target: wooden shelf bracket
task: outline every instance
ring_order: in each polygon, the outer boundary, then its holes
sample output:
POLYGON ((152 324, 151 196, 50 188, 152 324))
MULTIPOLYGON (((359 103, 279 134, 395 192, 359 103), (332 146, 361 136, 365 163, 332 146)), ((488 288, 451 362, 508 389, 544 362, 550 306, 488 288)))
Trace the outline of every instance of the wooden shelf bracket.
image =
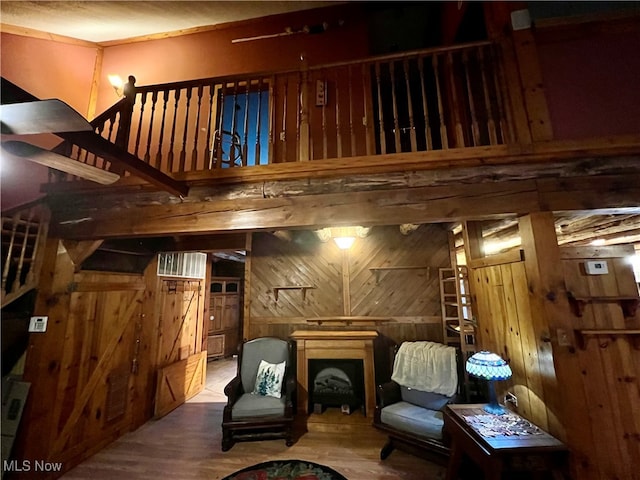
POLYGON ((607 297, 602 296, 586 297, 575 297, 572 292, 567 292, 568 298, 573 312, 576 316, 581 317, 583 316, 585 305, 588 303, 620 303, 624 317, 632 317, 636 314, 640 301, 640 297, 613 296, 607 297))
POLYGON ((634 341, 636 345, 636 348, 640 348, 640 329, 579 329, 575 331, 577 344, 579 348, 584 350, 586 347, 586 342, 589 337, 602 336, 609 336, 613 338, 620 336, 634 337, 634 341))
POLYGON ((427 277, 430 278, 430 272, 431 266, 389 266, 387 267, 370 267, 369 270, 375 273, 376 281, 376 285, 380 284, 379 283, 380 277, 380 273, 384 271, 395 270, 414 270, 416 269, 427 270, 427 277))
POLYGON ((274 296, 276 303, 279 298, 279 290, 301 290, 302 294, 302 300, 305 301, 306 297, 306 291, 310 289, 315 289, 316 287, 312 285, 286 285, 280 286, 273 287, 274 296))

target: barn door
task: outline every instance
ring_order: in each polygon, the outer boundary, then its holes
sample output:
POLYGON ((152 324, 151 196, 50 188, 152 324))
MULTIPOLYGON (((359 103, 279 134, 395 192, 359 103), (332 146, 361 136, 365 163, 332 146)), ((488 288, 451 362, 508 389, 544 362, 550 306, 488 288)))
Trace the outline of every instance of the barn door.
POLYGON ((77 274, 71 287, 70 311, 64 339, 64 351, 60 369, 60 375, 55 402, 51 399, 56 427, 52 441, 52 457, 65 461, 84 456, 94 447, 114 438, 121 432, 129 430, 131 421, 133 380, 136 350, 135 345, 141 319, 144 284, 141 277, 129 275, 94 273, 77 274))
POLYGON ((159 354, 155 409, 155 417, 161 417, 204 389, 206 373, 206 351, 202 351, 204 324, 203 313, 204 309, 203 300, 204 296, 201 281, 168 279, 163 279, 161 289, 159 329, 159 354))

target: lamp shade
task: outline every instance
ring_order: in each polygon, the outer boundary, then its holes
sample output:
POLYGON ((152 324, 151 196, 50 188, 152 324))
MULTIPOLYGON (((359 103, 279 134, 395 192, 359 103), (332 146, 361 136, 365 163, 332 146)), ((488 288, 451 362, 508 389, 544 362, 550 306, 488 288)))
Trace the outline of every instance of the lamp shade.
POLYGON ((470 375, 490 381, 501 380, 505 380, 511 377, 512 372, 508 364, 498 355, 494 353, 486 351, 480 351, 471 356, 466 363, 466 370, 470 375))

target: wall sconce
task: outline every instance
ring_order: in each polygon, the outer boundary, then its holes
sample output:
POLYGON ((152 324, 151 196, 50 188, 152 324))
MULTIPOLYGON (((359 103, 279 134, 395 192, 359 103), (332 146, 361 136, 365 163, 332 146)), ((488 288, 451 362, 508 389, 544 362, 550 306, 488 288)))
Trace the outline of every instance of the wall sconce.
POLYGON ((348 227, 336 227, 324 228, 315 232, 321 241, 325 242, 332 238, 338 247, 343 250, 349 249, 354 243, 357 237, 362 238, 367 236, 371 228, 369 228, 358 226, 352 226, 348 227))
POLYGON ((118 75, 113 74, 109 74, 108 77, 110 83, 119 98, 124 96, 124 82, 120 76, 118 75))
POLYGON ((135 86, 136 79, 133 75, 129 75, 127 83, 125 83, 119 75, 110 74, 108 77, 110 83, 114 89, 118 97, 129 97, 132 101, 136 93, 135 86))

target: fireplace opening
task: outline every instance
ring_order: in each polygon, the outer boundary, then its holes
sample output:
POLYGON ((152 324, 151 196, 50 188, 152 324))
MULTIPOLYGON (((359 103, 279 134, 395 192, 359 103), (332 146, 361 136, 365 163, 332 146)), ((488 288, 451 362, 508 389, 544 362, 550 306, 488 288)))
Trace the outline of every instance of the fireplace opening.
POLYGON ((309 359, 309 406, 315 413, 322 413, 326 407, 340 407, 343 413, 349 414, 358 409, 364 409, 364 368, 362 359, 309 359))

